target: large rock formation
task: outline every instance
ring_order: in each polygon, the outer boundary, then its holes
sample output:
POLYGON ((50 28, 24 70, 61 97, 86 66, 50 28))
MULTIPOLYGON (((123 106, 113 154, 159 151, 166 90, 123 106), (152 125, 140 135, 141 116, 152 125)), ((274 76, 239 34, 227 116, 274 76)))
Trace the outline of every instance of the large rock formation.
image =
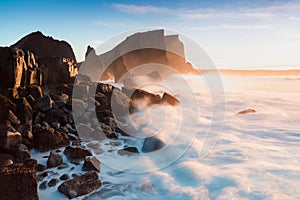
POLYGON ((37 185, 37 181, 35 176, 36 172, 36 160, 28 160, 28 161, 24 163, 21 165, 14 165, 3 167, 0 168, 0 183, 1 181, 0 188, 0 200, 4 200, 23 199, 38 200, 37 185))
MULTIPOLYGON (((175 70, 179 73, 195 73, 196 71, 189 62, 185 61, 184 48, 183 44, 179 39, 178 35, 164 35, 164 30, 156 30, 152 31, 144 32, 134 34, 128 37, 122 42, 110 51, 98 56, 95 55, 95 51, 88 46, 85 62, 81 64, 80 71, 82 74, 90 76, 93 81, 104 80, 114 77, 117 82, 126 72, 135 67, 145 64, 154 63, 167 66, 175 70), (99 72, 103 73, 102 77, 98 77, 99 72)), ((148 70, 142 72, 142 74, 151 73, 153 69, 149 68, 148 70)))

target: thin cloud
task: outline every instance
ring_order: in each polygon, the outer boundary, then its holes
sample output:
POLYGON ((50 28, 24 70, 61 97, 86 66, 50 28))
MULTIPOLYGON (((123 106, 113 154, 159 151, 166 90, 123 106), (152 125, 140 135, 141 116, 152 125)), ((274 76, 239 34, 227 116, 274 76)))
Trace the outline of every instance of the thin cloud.
POLYGON ((158 7, 145 5, 141 6, 137 5, 119 4, 113 4, 112 6, 122 12, 134 14, 138 14, 153 13, 164 13, 169 12, 169 9, 164 7, 158 7))
POLYGON ((296 21, 300 21, 300 17, 299 17, 292 16, 288 18, 291 20, 296 21))

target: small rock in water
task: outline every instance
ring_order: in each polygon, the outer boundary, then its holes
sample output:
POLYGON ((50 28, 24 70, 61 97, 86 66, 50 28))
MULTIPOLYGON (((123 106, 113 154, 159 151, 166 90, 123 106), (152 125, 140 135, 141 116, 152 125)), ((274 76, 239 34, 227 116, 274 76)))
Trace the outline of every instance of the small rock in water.
POLYGON ((55 179, 52 179, 48 182, 48 186, 51 187, 55 186, 59 181, 58 179, 54 178, 55 179))
POLYGON ((118 150, 118 154, 122 156, 125 155, 132 155, 140 152, 138 150, 136 147, 128 147, 121 150, 118 150))
POLYGON ((89 150, 79 146, 69 146, 65 148, 64 153, 71 162, 73 161, 76 162, 82 160, 84 160, 86 156, 92 156, 92 154, 89 150))
POLYGON ((48 160, 47 161, 47 167, 54 167, 58 166, 63 163, 63 161, 62 156, 52 151, 49 156, 48 160))
POLYGON ((97 158, 93 157, 86 157, 83 165, 82 168, 83 171, 96 171, 100 172, 100 162, 97 158))
POLYGON ((44 190, 47 188, 47 181, 43 181, 39 186, 39 189, 44 190))
POLYGON ((142 152, 147 153, 155 151, 160 149, 164 147, 165 145, 165 143, 159 139, 153 136, 154 137, 145 138, 142 149, 142 152))
POLYGON ((70 179, 70 176, 67 174, 63 174, 62 177, 61 175, 59 179, 62 180, 66 180, 70 179))
POLYGON ((241 111, 236 114, 245 114, 252 113, 256 113, 256 110, 252 109, 248 109, 241 111))
POLYGON ((58 170, 68 168, 68 164, 66 163, 62 163, 61 165, 57 167, 58 170))

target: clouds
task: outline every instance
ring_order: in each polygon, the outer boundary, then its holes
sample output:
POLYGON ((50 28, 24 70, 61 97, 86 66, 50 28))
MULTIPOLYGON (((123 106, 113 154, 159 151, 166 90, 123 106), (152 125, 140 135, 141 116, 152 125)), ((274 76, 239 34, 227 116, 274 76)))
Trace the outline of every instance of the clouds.
POLYGON ((144 5, 142 6, 135 5, 123 4, 113 4, 112 6, 116 9, 122 12, 134 14, 138 14, 153 13, 164 13, 169 12, 169 9, 164 7, 160 7, 144 5))
MULTIPOLYGON (((253 19, 269 19, 274 18, 291 15, 299 15, 300 3, 298 2, 272 2, 267 5, 259 7, 252 8, 246 7, 235 7, 235 6, 220 8, 216 8, 216 5, 211 5, 211 7, 203 8, 199 7, 194 8, 176 7, 170 8, 158 6, 150 5, 121 4, 112 4, 112 7, 123 13, 132 14, 163 14, 180 19, 191 20, 203 20, 219 18, 225 19, 234 18, 240 18, 244 19, 248 18, 253 19)), ((294 20, 299 17, 294 16, 290 19, 294 20)))

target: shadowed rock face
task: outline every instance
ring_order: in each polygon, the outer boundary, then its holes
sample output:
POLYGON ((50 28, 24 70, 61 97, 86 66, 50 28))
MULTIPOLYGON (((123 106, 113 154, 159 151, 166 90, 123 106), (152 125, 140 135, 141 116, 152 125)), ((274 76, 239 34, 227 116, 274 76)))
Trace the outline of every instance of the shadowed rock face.
POLYGON ((26 36, 10 47, 14 48, 18 48, 23 49, 23 50, 32 52, 40 58, 49 57, 64 57, 69 58, 75 60, 75 55, 72 49, 72 48, 67 42, 63 41, 56 40, 51 37, 44 36, 40 31, 38 31, 30 34, 26 36))

